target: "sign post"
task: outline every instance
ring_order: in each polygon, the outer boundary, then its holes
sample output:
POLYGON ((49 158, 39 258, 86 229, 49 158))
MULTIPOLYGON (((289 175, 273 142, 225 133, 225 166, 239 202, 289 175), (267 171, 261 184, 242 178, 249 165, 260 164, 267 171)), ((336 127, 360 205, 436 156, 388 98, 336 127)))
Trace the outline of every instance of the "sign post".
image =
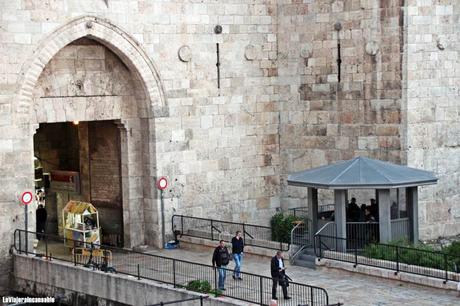
POLYGON ((157 187, 160 191, 161 212, 162 234, 162 247, 164 248, 166 243, 165 234, 165 225, 164 208, 164 204, 163 193, 164 189, 166 189, 168 184, 167 180, 165 177, 161 177, 157 182, 157 187))
POLYGON ((33 198, 33 196, 31 192, 29 191, 25 191, 27 192, 23 192, 21 196, 21 201, 24 206, 24 212, 25 232, 25 246, 26 254, 28 254, 28 211, 27 206, 32 202, 33 198))

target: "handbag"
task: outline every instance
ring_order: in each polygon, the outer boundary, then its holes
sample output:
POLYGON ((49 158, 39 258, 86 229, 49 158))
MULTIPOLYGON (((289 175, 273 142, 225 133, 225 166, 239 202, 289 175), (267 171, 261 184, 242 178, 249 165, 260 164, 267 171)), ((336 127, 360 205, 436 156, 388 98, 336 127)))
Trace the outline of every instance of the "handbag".
POLYGON ((279 282, 280 286, 285 287, 289 287, 289 281, 292 281, 292 279, 284 273, 283 273, 279 282))

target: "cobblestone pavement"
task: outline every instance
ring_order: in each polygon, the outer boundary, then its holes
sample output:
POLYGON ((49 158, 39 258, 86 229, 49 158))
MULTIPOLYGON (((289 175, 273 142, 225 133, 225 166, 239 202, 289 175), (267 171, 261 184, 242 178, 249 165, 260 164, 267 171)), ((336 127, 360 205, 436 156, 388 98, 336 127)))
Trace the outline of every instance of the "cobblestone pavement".
MULTIPOLYGON (((290 266, 286 261, 287 269, 287 273, 295 282, 304 283, 324 288, 328 291, 330 303, 335 303, 340 302, 347 306, 351 305, 356 306, 411 305, 427 306, 430 305, 460 305, 460 297, 457 297, 455 293, 449 291, 378 278, 334 269, 321 268, 316 270, 295 266, 290 266)), ((193 251, 182 249, 175 250, 160 250, 150 251, 149 253, 162 255, 195 262, 211 264, 212 252, 193 251)), ((242 271, 269 276, 270 272, 269 267, 269 259, 263 260, 257 257, 248 256, 243 259, 242 271)), ((227 282, 232 281, 231 277, 227 277, 227 282)), ((233 263, 230 263, 229 268, 233 268, 233 263)))

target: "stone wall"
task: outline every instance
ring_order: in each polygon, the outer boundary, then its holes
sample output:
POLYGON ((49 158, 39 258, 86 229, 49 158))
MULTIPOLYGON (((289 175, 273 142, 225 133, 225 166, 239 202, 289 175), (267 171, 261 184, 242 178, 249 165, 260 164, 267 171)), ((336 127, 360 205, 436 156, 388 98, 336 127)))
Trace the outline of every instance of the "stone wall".
MULTIPOLYGON (((201 294, 144 279, 139 280, 130 276, 96 271, 67 263, 56 261, 52 262, 22 255, 14 255, 14 277, 12 281, 12 290, 36 297, 51 297, 60 298, 67 305, 77 306, 82 305, 108 305, 112 306, 131 305, 147 305, 184 299, 199 297, 201 294)), ((215 306, 238 305, 247 305, 247 303, 227 298, 208 297, 203 301, 203 305, 215 306)), ((187 305, 195 306, 200 305, 200 300, 187 302, 187 305)))
POLYGON ((169 117, 156 119, 158 168, 158 175, 168 175, 170 186, 165 192, 167 217, 175 212, 190 215, 265 224, 279 205, 279 152, 278 129, 279 124, 276 59, 277 52, 276 33, 276 1, 205 1, 201 3, 179 2, 173 4, 145 2, 139 4, 145 14, 153 14, 152 18, 162 24, 153 26, 143 25, 148 34, 143 36, 146 47, 152 42, 154 61, 159 63, 168 99, 169 117), (191 51, 191 61, 182 62, 178 59, 177 52, 187 50, 188 46, 191 51), (220 67, 220 91, 217 87, 217 43, 219 43, 220 67), (214 34, 214 27, 218 24, 222 25, 223 34, 214 34))
POLYGON ((33 188, 33 167, 30 160, 33 135, 40 122, 107 120, 121 119, 122 179, 127 178, 122 185, 124 220, 129 220, 124 228, 130 245, 159 242, 159 200, 153 184, 157 176, 166 176, 171 184, 165 193, 166 221, 175 212, 193 215, 254 222, 265 224, 279 205, 279 124, 276 59, 277 55, 276 24, 277 4, 273 1, 256 0, 249 3, 204 1, 200 3, 189 1, 164 2, 148 1, 83 1, 30 1, 14 0, 0 2, 2 8, 0 34, 2 42, 0 81, 1 171, 11 174, 2 182, 5 189, 0 196, 3 209, 0 236, 5 243, 0 247, 0 258, 6 259, 12 229, 22 225, 22 209, 17 206, 17 196, 20 191, 33 188), (130 95, 132 90, 136 100, 130 99, 128 108, 114 107, 123 104, 125 98, 107 97, 107 83, 93 87, 94 82, 105 79, 103 57, 112 53, 126 65, 125 70, 110 71, 132 84, 109 94, 130 95), (91 51, 80 38, 88 35, 99 43, 98 50, 91 51), (220 89, 217 88, 217 42, 220 50, 220 89), (222 34, 214 34, 214 26, 222 24, 222 34), (97 18, 75 19, 81 16, 97 16, 97 18))
POLYGON ((280 133, 282 163, 283 203, 287 206, 305 206, 306 188, 286 187, 285 180, 288 173, 318 166, 360 155, 400 163, 401 159, 401 98, 403 31, 403 11, 400 1, 279 1, 278 56, 281 115, 280 133), (340 45, 340 83, 339 80, 339 43, 340 45))
MULTIPOLYGON (((145 243, 159 244, 160 213, 159 196, 153 184, 159 176, 166 176, 170 183, 165 193, 166 221, 174 213, 266 224, 277 208, 304 205, 304 190, 286 186, 285 179, 290 172, 360 155, 398 162, 433 170, 441 177, 439 186, 420 191, 422 237, 459 232, 457 187, 459 180, 457 79, 454 75, 458 65, 456 46, 458 10, 455 1, 333 0, 176 1, 104 0, 0 0, 0 158, 1 179, 0 210, 0 258, 5 262, 13 228, 23 225, 23 212, 16 199, 21 191, 33 188, 32 139, 39 122, 119 120, 124 231, 129 246, 145 243), (123 87, 89 86, 108 77, 103 70, 112 67, 102 60, 103 55, 118 63, 111 72, 123 87), (342 63, 339 83, 337 57, 339 39, 342 63), (217 42, 219 46, 220 90, 217 78, 217 42), (60 74, 61 67, 73 67, 72 72, 60 74), (222 34, 213 33, 216 24, 222 25, 222 34), (437 46, 438 37, 444 50, 437 46), (333 28, 338 21, 342 27, 333 28)), ((0 264, 0 276, 10 267, 0 264)))
POLYGON ((406 73, 405 85, 408 103, 405 107, 405 124, 407 128, 406 147, 406 159, 409 166, 423 168, 434 172, 439 178, 439 182, 436 186, 422 187, 419 196, 420 238, 425 239, 454 235, 460 233, 460 122, 459 118, 460 112, 460 44, 459 31, 460 3, 454 0, 438 1, 433 0, 419 1, 408 1, 406 20, 407 20, 406 73))
POLYGON ((98 209, 100 225, 102 229, 102 240, 104 244, 107 243, 116 244, 117 240, 121 242, 123 235, 123 222, 122 218, 123 212, 123 204, 121 188, 121 172, 120 139, 119 130, 113 121, 97 121, 88 123, 89 155, 89 166, 90 171, 89 175, 90 179, 90 202, 98 209))

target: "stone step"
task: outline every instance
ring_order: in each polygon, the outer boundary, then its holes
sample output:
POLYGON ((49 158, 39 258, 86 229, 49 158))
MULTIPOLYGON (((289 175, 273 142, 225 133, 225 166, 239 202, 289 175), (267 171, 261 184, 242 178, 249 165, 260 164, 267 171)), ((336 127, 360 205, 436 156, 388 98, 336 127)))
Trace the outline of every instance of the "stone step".
POLYGON ((304 250, 302 253, 304 254, 311 255, 316 257, 315 251, 313 247, 305 249, 304 250))
POLYGON ((306 261, 315 262, 316 258, 316 256, 307 254, 301 254, 301 255, 297 257, 300 260, 306 261))
POLYGON ((296 266, 299 266, 308 268, 312 269, 316 269, 316 265, 315 262, 306 261, 300 260, 296 260, 295 263, 296 266))

